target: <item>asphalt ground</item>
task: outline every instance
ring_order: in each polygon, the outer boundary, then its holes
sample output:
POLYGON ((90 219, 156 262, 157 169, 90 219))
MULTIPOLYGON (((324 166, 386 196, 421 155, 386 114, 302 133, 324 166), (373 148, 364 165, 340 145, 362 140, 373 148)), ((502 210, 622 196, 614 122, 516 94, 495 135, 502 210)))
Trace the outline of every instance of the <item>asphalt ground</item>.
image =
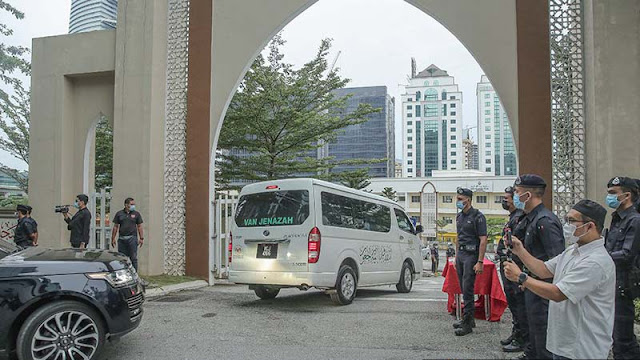
MULTIPOLYGON (((356 300, 349 306, 334 306, 327 294, 313 290, 305 292, 295 289, 284 289, 274 300, 260 300, 244 285, 220 285, 168 295, 146 302, 144 318, 140 327, 120 340, 106 345, 103 359, 323 359, 417 359, 440 358, 514 358, 501 352, 499 340, 508 336, 510 331, 510 315, 507 310, 501 322, 478 321, 473 333, 464 337, 455 337, 452 326, 455 319, 446 312, 446 294, 441 292, 443 277, 425 277, 415 283, 411 294, 398 294, 393 286, 358 289, 356 300)), ((431 264, 425 261, 425 268, 431 264)))

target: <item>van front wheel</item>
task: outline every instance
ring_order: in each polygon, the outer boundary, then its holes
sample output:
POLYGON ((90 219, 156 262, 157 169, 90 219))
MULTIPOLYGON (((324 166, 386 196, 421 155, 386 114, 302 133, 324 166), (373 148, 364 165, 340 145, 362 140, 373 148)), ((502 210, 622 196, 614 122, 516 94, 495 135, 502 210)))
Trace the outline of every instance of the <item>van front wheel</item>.
POLYGON ((281 289, 275 288, 271 288, 263 286, 256 286, 254 290, 256 295, 261 299, 264 300, 272 299, 276 297, 281 289))
POLYGON ((336 284, 336 292, 331 294, 331 298, 334 303, 338 305, 347 305, 351 303, 354 299, 356 294, 357 286, 357 278, 353 269, 348 265, 344 265, 340 267, 336 284))
POLYGON ((413 283, 413 271, 411 266, 408 262, 404 262, 401 272, 399 281, 396 285, 397 291, 400 293, 408 293, 411 291, 413 283))

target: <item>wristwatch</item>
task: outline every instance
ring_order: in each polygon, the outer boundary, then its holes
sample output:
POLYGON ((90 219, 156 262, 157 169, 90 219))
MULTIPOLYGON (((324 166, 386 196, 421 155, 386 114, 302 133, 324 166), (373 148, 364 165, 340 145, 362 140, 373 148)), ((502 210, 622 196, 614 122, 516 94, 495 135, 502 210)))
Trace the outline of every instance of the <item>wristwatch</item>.
POLYGON ((528 274, 527 274, 523 272, 519 275, 518 279, 518 283, 519 285, 523 285, 526 281, 528 278, 528 274))

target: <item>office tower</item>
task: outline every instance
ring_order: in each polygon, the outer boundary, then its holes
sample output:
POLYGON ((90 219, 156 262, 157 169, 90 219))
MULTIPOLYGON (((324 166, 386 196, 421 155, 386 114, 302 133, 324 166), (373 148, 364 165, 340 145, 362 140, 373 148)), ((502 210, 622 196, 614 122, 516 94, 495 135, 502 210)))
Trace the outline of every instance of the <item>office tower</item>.
POLYGON ((70 18, 69 33, 78 33, 99 30, 115 29, 116 25, 118 0, 72 0, 70 18))

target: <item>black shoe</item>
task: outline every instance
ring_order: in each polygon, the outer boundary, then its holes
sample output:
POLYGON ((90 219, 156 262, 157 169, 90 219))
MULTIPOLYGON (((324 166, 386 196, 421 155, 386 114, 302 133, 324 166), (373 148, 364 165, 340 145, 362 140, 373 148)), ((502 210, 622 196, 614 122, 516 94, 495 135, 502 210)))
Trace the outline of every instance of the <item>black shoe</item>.
POLYGON ((500 344, 503 346, 507 346, 507 345, 511 344, 515 337, 513 331, 510 336, 506 339, 502 340, 500 340, 500 344))
POLYGON ((503 346, 503 351, 509 353, 521 352, 525 350, 524 349, 521 343, 518 341, 514 339, 510 344, 503 346))
MULTIPOLYGON (((462 320, 454 323, 453 326, 454 329, 458 329, 462 328, 464 320, 462 320)), ((472 317, 471 323, 471 327, 474 328, 476 327, 475 319, 473 318, 472 317)))
POLYGON ((455 330, 455 335, 458 336, 464 336, 473 332, 472 328, 473 328, 472 324, 474 323, 474 318, 470 316, 466 317, 465 316, 461 322, 461 326, 455 330))

